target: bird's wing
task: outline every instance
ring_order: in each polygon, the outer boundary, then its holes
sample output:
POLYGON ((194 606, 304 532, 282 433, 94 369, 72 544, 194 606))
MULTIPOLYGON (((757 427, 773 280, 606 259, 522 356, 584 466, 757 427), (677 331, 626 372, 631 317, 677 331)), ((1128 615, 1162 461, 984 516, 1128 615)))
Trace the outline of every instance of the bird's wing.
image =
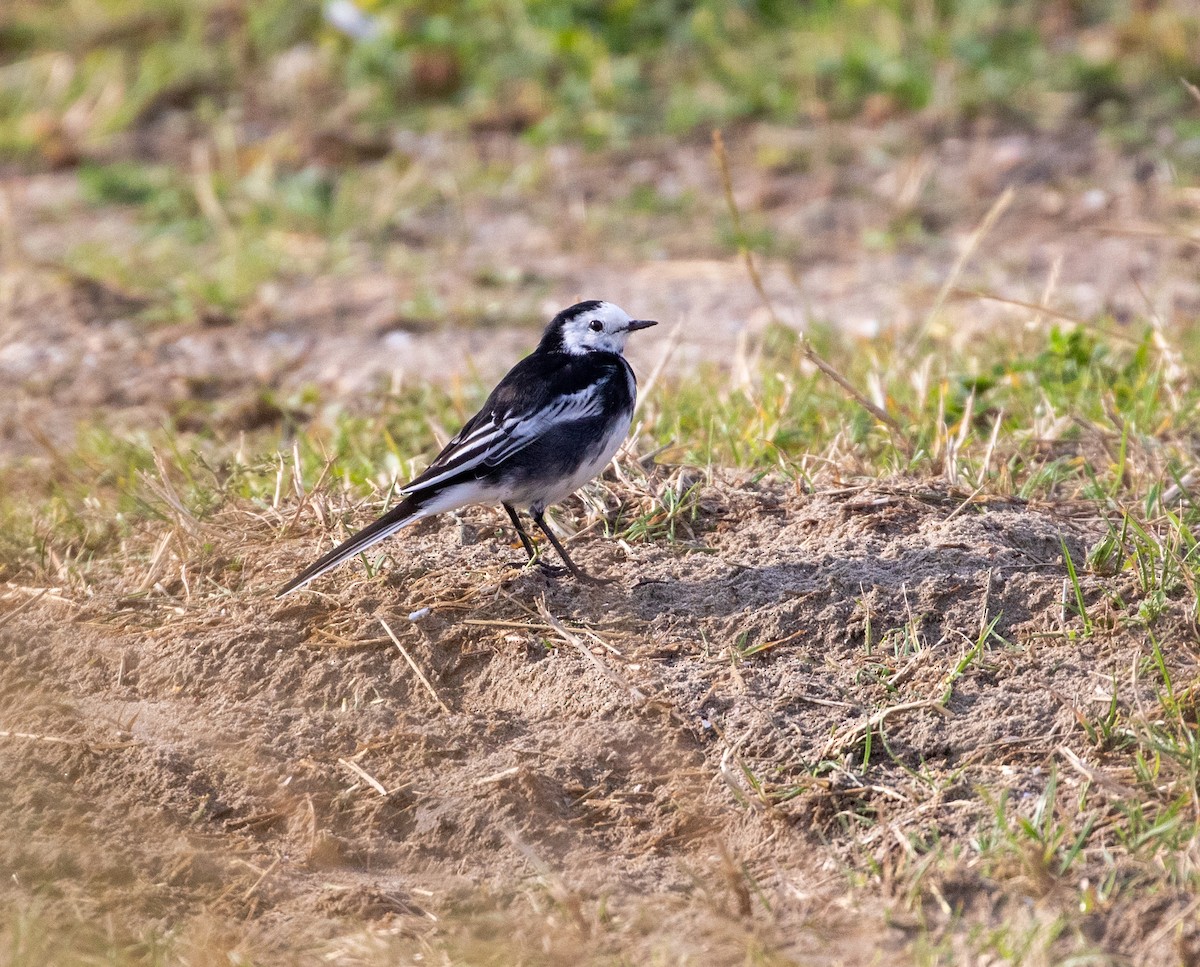
POLYGON ((538 365, 518 365, 498 386, 483 407, 446 446, 429 467, 402 490, 403 494, 413 494, 435 487, 461 473, 483 467, 495 467, 532 443, 555 426, 603 414, 604 404, 603 383, 609 377, 606 371, 601 379, 581 383, 566 367, 540 372, 538 365))

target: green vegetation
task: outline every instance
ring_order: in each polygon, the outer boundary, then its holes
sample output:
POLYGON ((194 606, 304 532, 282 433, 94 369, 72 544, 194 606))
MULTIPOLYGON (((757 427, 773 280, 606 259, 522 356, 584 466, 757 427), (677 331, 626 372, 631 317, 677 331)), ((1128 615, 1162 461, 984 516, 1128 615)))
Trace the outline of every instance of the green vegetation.
POLYGON ((576 138, 609 145, 647 134, 683 134, 702 126, 755 118, 786 122, 832 117, 878 119, 921 111, 945 121, 989 115, 1027 124, 1093 116, 1126 131, 1151 132, 1159 121, 1174 122, 1187 96, 1178 80, 1200 81, 1196 12, 1181 1, 1145 7, 1109 0, 1081 4, 987 3, 979 0, 785 3, 776 1, 658 0, 618 3, 367 0, 368 36, 355 41, 324 22, 318 0, 267 0, 249 5, 169 0, 88 0, 78 3, 13 0, 0 15, 0 118, 0 147, 63 161, 181 106, 212 122, 232 110, 351 114, 369 130, 391 125, 502 128, 544 139, 576 138))
MULTIPOLYGON (((1152 326, 1131 343, 1109 341, 1082 326, 1068 330, 1054 325, 1023 336, 1024 344, 985 339, 963 354, 930 337, 913 347, 900 334, 875 341, 869 354, 856 342, 825 333, 816 339, 830 360, 857 386, 875 385, 905 435, 897 437, 809 365, 792 333, 767 331, 749 383, 735 387, 716 369, 658 386, 644 405, 639 449, 671 464, 771 469, 812 487, 833 471, 883 477, 897 474, 941 477, 963 491, 1032 499, 1088 499, 1111 520, 1110 534, 1085 561, 1070 561, 1074 605, 1086 636, 1095 625, 1078 587, 1077 570, 1138 575, 1144 618, 1154 617, 1158 597, 1193 592, 1200 578, 1195 536, 1200 517, 1190 504, 1166 504, 1160 498, 1190 467, 1191 430, 1200 398, 1188 375, 1169 370, 1176 355, 1152 326)), ((52 473, 31 480, 19 464, 0 471, 0 554, 7 574, 44 568, 49 560, 80 562, 113 551, 139 523, 187 513, 200 520, 233 499, 275 505, 283 494, 307 491, 321 477, 360 494, 385 494, 436 451, 435 428, 454 428, 481 403, 487 387, 476 384, 453 390, 428 385, 377 394, 352 410, 329 407, 310 392, 284 401, 268 394, 259 403, 269 425, 248 432, 224 420, 220 402, 189 402, 175 427, 120 438, 101 422, 85 431, 70 452, 55 452, 52 473)), ((617 511, 609 524, 630 540, 686 540, 695 514, 695 480, 684 479, 646 505, 617 511)))

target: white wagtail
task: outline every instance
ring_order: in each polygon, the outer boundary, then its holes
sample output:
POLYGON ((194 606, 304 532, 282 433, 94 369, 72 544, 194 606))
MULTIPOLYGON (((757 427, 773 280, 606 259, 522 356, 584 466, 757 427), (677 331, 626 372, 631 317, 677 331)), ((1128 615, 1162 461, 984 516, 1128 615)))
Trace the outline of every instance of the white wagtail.
MULTIPOLYGON (((517 507, 526 508, 575 578, 587 580, 543 520, 546 507, 568 497, 605 468, 630 430, 636 395, 636 377, 622 354, 629 333, 655 325, 654 321, 636 320, 612 303, 586 300, 562 311, 550 322, 536 350, 513 367, 492 392, 479 412, 464 425, 424 472, 402 489, 402 502, 318 560, 280 589, 277 598, 302 586, 417 520, 477 503, 501 503, 510 518, 531 562, 538 559, 535 545, 519 519, 517 507)), ((564 570, 539 561, 546 574, 559 575, 564 570)))

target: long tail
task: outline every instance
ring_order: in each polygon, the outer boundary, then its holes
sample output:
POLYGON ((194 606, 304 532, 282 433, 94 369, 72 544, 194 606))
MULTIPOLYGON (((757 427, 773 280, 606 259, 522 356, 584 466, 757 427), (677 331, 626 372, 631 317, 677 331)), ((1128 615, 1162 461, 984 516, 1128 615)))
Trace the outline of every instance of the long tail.
POLYGON ((279 598, 303 586, 352 557, 362 552, 426 515, 421 508, 423 501, 411 495, 382 516, 313 563, 280 589, 275 596, 279 598))

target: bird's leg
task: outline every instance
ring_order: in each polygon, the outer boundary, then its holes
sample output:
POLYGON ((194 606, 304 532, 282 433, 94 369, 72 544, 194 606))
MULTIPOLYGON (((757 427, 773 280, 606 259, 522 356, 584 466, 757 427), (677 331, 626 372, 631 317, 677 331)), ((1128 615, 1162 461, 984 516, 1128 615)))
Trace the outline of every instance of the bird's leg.
POLYGON ((543 511, 531 511, 531 515, 534 521, 550 541, 572 575, 578 580, 586 582, 599 584, 610 583, 607 579, 596 578, 589 575, 577 566, 571 559, 563 546, 546 524, 543 511))
POLYGON ((508 514, 515 528, 525 550, 528 555, 530 564, 536 561, 540 569, 549 576, 561 576, 565 570, 538 559, 537 549, 531 538, 525 530, 515 509, 508 503, 502 505, 508 514))
POLYGON ((514 526, 523 546, 529 557, 530 561, 534 560, 536 556, 536 549, 531 539, 524 529, 522 524, 516 511, 510 504, 504 503, 502 505, 514 526))

